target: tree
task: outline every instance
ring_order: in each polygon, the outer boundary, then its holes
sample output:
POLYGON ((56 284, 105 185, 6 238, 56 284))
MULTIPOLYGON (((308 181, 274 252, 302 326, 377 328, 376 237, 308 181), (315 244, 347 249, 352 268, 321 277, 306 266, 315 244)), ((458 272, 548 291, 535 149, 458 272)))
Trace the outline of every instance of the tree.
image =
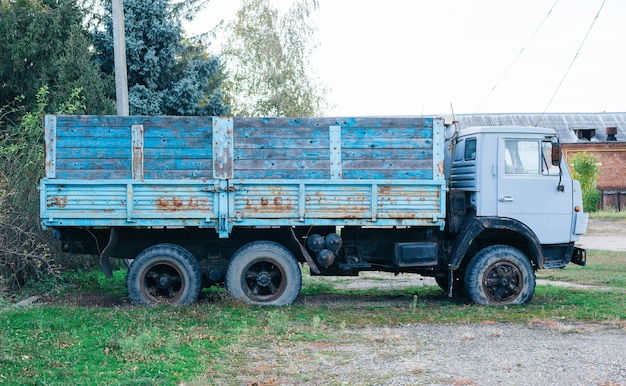
POLYGON ((67 100, 75 89, 80 88, 84 98, 84 108, 78 113, 109 113, 115 110, 112 97, 113 79, 104 75, 92 62, 91 35, 83 23, 88 12, 78 5, 78 0, 18 0, 14 1, 0 0, 0 43, 3 53, 0 57, 0 105, 5 106, 21 95, 25 96, 22 102, 25 111, 31 111, 37 108, 36 95, 44 85, 49 89, 48 111, 54 111, 67 100))
POLYGON ((319 8, 317 0, 295 0, 283 16, 272 5, 270 0, 244 0, 234 20, 227 26, 228 32, 222 55, 227 69, 227 77, 224 88, 227 101, 232 105, 233 114, 255 116, 302 116, 321 115, 326 106, 325 98, 326 90, 315 82, 309 71, 310 66, 309 57, 313 48, 312 40, 316 30, 310 20, 311 14, 319 8))
MULTIPOLYGON (((173 16, 168 0, 128 0, 124 2, 130 114, 143 115, 224 115, 229 111, 222 101, 221 88, 222 73, 218 58, 207 53, 204 47, 183 37, 180 21, 173 16)), ((114 67, 111 6, 109 2, 105 22, 105 30, 96 32, 95 41, 99 62, 106 74, 113 74, 114 67)))
POLYGON ((586 152, 578 152, 570 160, 573 171, 573 177, 579 181, 581 185, 583 200, 583 207, 586 212, 594 212, 597 210, 597 206, 601 198, 601 194, 596 188, 596 182, 600 170, 597 158, 591 154, 586 152))

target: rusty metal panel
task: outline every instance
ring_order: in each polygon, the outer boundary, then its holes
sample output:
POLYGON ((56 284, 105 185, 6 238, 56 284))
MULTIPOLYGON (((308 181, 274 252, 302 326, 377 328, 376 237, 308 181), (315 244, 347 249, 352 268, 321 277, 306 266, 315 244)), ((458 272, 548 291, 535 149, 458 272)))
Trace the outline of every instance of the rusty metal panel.
POLYGON ((235 182, 232 184, 235 221, 241 221, 245 219, 295 219, 300 218, 299 205, 300 185, 296 183, 289 183, 285 181, 278 181, 256 180, 257 181, 235 182))
POLYGON ((186 180, 168 181, 112 180, 107 181, 87 180, 80 181, 62 180, 43 180, 41 186, 41 216, 44 226, 150 226, 154 227, 213 226, 217 225, 218 209, 216 205, 218 189, 206 183, 186 180))
POLYGON ((377 217, 389 219, 413 219, 426 218, 436 219, 444 217, 442 202, 444 190, 442 184, 431 184, 423 183, 419 185, 391 184, 383 184, 377 186, 377 217))
POLYGON ((378 226, 401 225, 426 225, 443 227, 445 215, 445 182, 409 181, 394 180, 388 181, 368 180, 336 181, 302 180, 233 180, 230 191, 233 197, 234 208, 233 221, 236 225, 252 226, 265 225, 285 226, 290 225, 357 225, 378 226))
POLYGON ((233 118, 231 117, 213 117, 213 174, 215 179, 229 179, 234 177, 234 161, 233 118))

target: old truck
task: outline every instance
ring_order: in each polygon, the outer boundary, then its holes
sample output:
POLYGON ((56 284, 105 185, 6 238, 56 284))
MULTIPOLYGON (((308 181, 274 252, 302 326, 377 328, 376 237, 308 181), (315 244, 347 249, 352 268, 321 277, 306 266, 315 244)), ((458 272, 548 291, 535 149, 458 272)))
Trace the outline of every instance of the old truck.
POLYGON ((530 301, 535 292, 535 270, 565 267, 569 262, 585 265, 585 251, 574 244, 586 230, 587 214, 583 213, 580 184, 569 175, 554 129, 534 127, 476 127, 459 130, 439 117, 398 118, 297 118, 58 116, 45 116, 45 175, 40 184, 42 225, 52 230, 68 253, 98 255, 106 275, 111 276, 110 257, 130 260, 126 276, 127 294, 134 305, 193 303, 204 286, 223 285, 235 298, 257 305, 290 305, 299 297, 304 264, 312 275, 358 275, 361 270, 419 274, 434 278, 447 294, 464 294, 473 302, 486 305, 520 304, 530 301))

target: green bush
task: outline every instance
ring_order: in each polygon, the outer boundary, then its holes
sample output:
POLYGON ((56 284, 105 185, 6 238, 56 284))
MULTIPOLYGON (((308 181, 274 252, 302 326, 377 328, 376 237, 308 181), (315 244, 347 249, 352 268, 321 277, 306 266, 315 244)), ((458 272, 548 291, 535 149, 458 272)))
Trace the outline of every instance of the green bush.
POLYGON ((596 183, 600 168, 597 158, 592 154, 585 152, 578 152, 570 160, 572 167, 572 171, 573 177, 579 181, 581 185, 583 200, 583 207, 586 212, 595 212, 601 199, 601 192, 596 189, 596 183))
MULTIPOLYGON (((57 274, 59 266, 52 253, 49 233, 42 232, 39 221, 39 200, 38 183, 43 174, 44 156, 44 134, 42 118, 46 111, 48 96, 48 87, 42 87, 37 95, 37 107, 35 111, 24 112, 20 105, 22 98, 17 98, 13 103, 0 108, 0 294, 9 290, 20 288, 29 280, 57 274), (7 115, 22 117, 16 122, 6 119, 7 115)), ((82 103, 79 88, 72 93, 68 102, 62 105, 60 113, 73 113, 82 103)))

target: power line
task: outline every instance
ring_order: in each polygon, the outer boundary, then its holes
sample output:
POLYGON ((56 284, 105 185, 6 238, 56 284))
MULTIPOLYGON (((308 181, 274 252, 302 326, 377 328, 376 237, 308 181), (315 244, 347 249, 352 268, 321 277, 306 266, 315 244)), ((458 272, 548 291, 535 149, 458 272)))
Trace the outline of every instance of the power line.
POLYGON ((565 79, 569 73, 581 50, 595 23, 599 16, 605 4, 606 0, 603 1, 586 33, 573 58, 551 97, 542 113, 541 114, 535 124, 536 127, 545 114, 547 110, 557 94, 565 79))
POLYGON ((477 114, 484 104, 489 98, 517 61, 523 53, 528 45, 533 39, 539 30, 544 24, 548 18, 559 1, 560 0, 556 0, 546 15, 541 22, 534 31, 530 37, 526 42, 520 51, 496 83, 492 88, 488 94, 481 103, 476 110, 477 114))

